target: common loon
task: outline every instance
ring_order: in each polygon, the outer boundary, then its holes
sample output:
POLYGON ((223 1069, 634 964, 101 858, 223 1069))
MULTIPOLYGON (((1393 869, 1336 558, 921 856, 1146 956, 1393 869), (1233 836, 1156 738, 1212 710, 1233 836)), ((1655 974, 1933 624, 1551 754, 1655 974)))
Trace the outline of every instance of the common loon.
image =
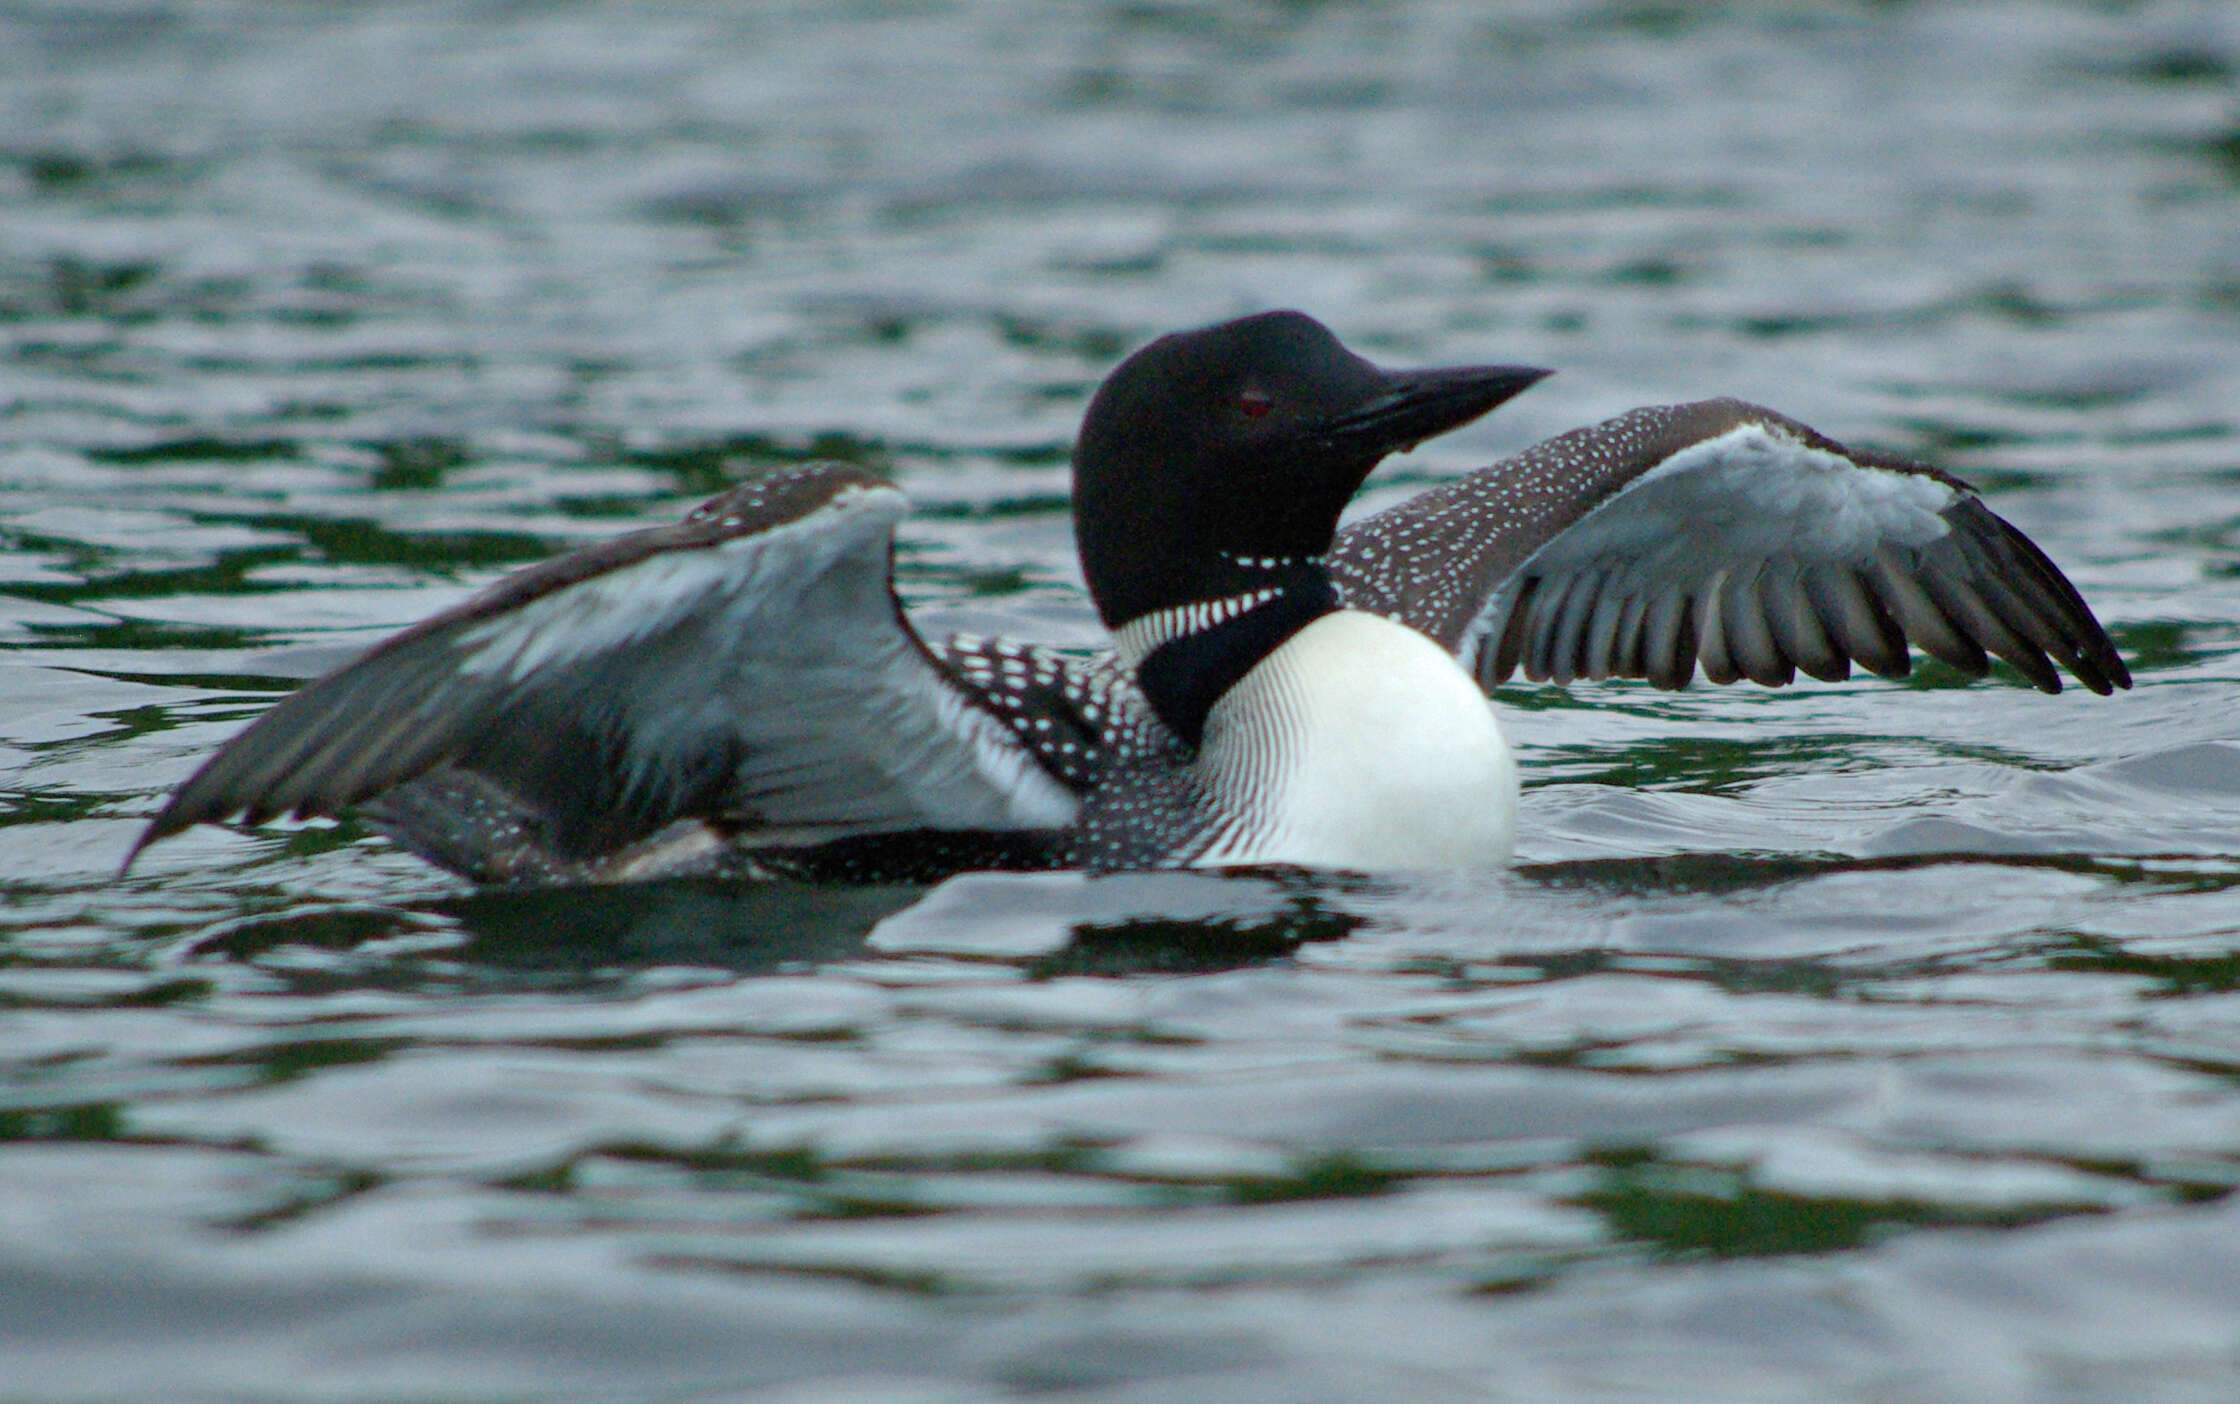
POLYGON ((301 689, 233 738, 173 795, 132 851, 202 821, 363 811, 406 848, 484 883, 584 883, 683 875, 924 876, 977 867, 1139 867, 1284 863, 1375 870, 1501 862, 1512 846, 1518 776, 1485 691, 1519 671, 1536 680, 1631 677, 1678 689, 1700 668, 1712 682, 1906 674, 1910 644, 1976 677, 1996 654, 2044 691, 2060 691, 2056 664, 2102 695, 2131 684, 2124 661, 2059 568, 1959 480, 1923 465, 1849 449, 1782 415, 1732 399, 1645 408, 1563 435, 1338 530, 1343 507, 1382 458, 1473 420, 1547 374, 1520 366, 1380 370, 1301 312, 1271 312, 1160 338, 1123 361, 1092 397, 1074 454, 1075 525, 1084 578, 1116 648, 1089 658, 1005 640, 919 635, 892 588, 893 531, 907 504, 894 486, 856 466, 812 462, 732 488, 673 524, 638 531, 514 574, 301 689))

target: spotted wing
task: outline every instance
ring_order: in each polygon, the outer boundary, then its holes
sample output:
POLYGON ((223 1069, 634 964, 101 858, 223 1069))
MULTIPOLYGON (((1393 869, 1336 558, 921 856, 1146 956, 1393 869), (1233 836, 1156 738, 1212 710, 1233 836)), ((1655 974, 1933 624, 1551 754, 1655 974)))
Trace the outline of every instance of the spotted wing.
POLYGON ((1663 688, 1684 688, 1700 665, 1709 680, 1788 684, 1799 670, 1826 681, 1846 677, 1853 662, 1890 678, 1910 671, 1909 645, 1979 677, 1997 655, 2047 693, 2061 690, 2056 664, 2098 694, 2131 685, 2126 665, 2068 579, 2025 535, 1986 508, 1966 483, 1921 465, 1847 449, 1788 418, 1736 400, 1645 408, 1552 440, 1346 528, 1333 551, 1332 570, 1348 603, 1409 623, 1443 643, 1490 688, 1521 668, 1534 681, 1640 676, 1663 688))
POLYGON ((1110 651, 1084 657, 1042 645, 956 633, 934 647, 940 661, 1030 748, 1043 768, 1076 794, 1085 795, 1100 786, 1120 759, 1155 752, 1162 754, 1173 743, 1128 669, 1110 651))
POLYGON ((976 695, 933 657, 904 618, 891 587, 892 530, 907 503, 892 485, 846 465, 810 464, 730 490, 675 524, 641 531, 516 574, 291 695, 227 744, 174 795, 138 847, 202 821, 336 813, 446 766, 494 785, 537 823, 554 853, 575 859, 618 850, 681 818, 706 818, 771 842, 797 843, 916 827, 998 829, 1053 827, 1071 821, 1075 799, 976 695))

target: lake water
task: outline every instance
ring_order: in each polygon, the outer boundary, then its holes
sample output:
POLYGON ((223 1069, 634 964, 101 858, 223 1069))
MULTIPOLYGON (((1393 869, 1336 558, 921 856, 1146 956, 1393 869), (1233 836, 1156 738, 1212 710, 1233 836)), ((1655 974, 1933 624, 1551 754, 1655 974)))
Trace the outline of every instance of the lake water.
POLYGON ((0 15, 0 1400, 1405 1400, 2228 1401, 2240 1393, 2240 12, 2222 0, 1979 4, 1188 3, 243 5, 25 0, 0 15), (1731 393, 1968 476, 2069 570, 2133 663, 2135 692, 2039 696, 2012 674, 1660 693, 1632 684, 1502 690, 1528 781, 1519 869, 1418 878, 977 876, 932 889, 696 888, 476 896, 348 824, 199 830, 114 869, 167 788, 293 682, 516 565, 679 513, 733 477, 816 454, 871 463, 914 494, 900 576, 929 624, 1095 644, 1070 551, 1064 457, 1086 394, 1120 354, 1160 332, 1274 305, 1309 309, 1374 359, 1537 362, 1562 373, 1493 416, 1381 471, 1370 504, 1634 405, 1731 393))

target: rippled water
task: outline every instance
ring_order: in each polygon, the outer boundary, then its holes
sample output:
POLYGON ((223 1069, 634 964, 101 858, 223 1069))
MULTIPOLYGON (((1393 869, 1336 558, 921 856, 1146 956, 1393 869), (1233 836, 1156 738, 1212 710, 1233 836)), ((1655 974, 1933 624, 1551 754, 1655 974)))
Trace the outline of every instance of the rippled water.
POLYGON ((2240 1382, 2240 720, 2240 16, 2224 3, 942 5, 200 5, 148 2, 0 7, 0 1179, 0 1399, 1410 1399, 2231 1400, 2240 1382), (922 505, 901 549, 904 587, 934 623, 1093 643, 1070 552, 1063 457, 1087 391, 1120 353, 1161 331, 1277 304, 1305 307, 1375 358, 1533 361, 1563 372, 1493 417, 1381 472, 1368 503, 1635 404, 1732 393, 1969 476, 2070 570, 2134 663, 2136 692, 2039 697, 2011 675, 1659 694, 1631 684, 1502 692, 1530 784, 1519 870, 1377 883, 1305 876, 971 877, 939 887, 471 894, 348 825, 195 832, 113 870, 164 791, 281 689, 514 565, 676 513, 739 473, 816 454, 891 471, 922 505))

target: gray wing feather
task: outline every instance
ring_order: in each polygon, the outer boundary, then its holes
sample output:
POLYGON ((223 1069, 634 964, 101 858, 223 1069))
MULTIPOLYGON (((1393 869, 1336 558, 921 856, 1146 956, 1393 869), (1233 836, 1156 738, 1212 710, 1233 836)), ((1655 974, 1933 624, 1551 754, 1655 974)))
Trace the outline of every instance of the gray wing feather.
POLYGON ((891 485, 847 465, 814 464, 767 477, 711 500, 682 522, 631 534, 511 576, 457 608, 423 622, 285 699, 225 746, 173 796, 133 850, 204 820, 337 813, 446 765, 495 784, 541 824, 556 851, 574 858, 615 849, 682 817, 704 817, 789 842, 904 827, 1048 827, 1069 821, 1075 801, 926 649, 901 613, 890 582, 891 532, 906 503, 891 485))
POLYGON ((1683 688, 1699 668, 1710 681, 1786 685, 1799 671, 1826 680, 1845 678, 1854 662, 1887 677, 1907 674, 1912 646, 1976 677, 1998 656, 2044 691, 2059 691, 2062 669, 2097 693, 2131 685, 2125 664, 2071 583, 2023 534, 1985 507, 1966 483, 1918 464, 1850 450, 1775 412, 1729 399, 1643 409, 1543 443, 1506 462, 1430 491, 1341 531, 1330 564, 1346 602, 1403 621, 1438 639, 1490 688, 1520 670, 1534 680, 1643 676, 1659 687, 1683 688))

